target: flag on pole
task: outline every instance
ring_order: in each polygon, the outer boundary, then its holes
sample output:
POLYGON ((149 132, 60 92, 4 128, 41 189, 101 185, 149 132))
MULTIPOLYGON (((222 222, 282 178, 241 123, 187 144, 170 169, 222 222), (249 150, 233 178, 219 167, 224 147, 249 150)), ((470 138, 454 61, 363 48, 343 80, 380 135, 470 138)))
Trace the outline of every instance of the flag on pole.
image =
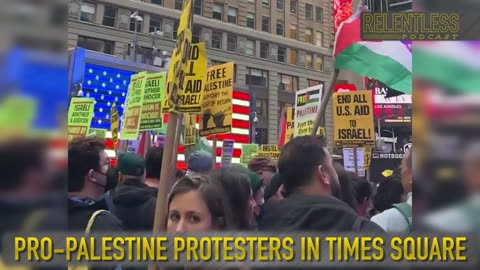
POLYGON ((340 26, 337 33, 334 46, 335 69, 346 69, 363 76, 374 78, 382 82, 391 88, 407 94, 412 94, 412 55, 410 43, 399 41, 366 41, 362 40, 360 35, 361 29, 361 16, 362 12, 367 11, 366 6, 360 5, 359 9, 355 12, 353 16, 343 22, 340 26))
POLYGON ((452 90, 458 91, 462 93, 476 93, 480 84, 480 63, 477 56, 480 55, 480 41, 431 41, 429 42, 416 42, 413 52, 415 56, 413 62, 415 69, 415 76, 421 78, 434 82, 452 90))

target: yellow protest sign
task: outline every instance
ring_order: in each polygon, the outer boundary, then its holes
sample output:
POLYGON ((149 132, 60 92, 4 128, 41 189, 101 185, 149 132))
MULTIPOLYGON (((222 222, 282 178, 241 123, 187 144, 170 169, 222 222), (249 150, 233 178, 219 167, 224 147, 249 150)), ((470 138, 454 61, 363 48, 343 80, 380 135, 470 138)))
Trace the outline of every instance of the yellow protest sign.
POLYGON ((141 131, 154 130, 162 128, 163 116, 161 108, 162 100, 162 92, 164 92, 165 86, 166 72, 160 72, 162 73, 147 74, 146 77, 144 92, 143 97, 143 102, 140 120, 140 125, 139 130, 141 131))
POLYGON ((232 115, 233 81, 233 75, 234 63, 232 62, 214 66, 209 68, 207 72, 207 78, 203 96, 202 113, 200 124, 200 136, 206 136, 216 134, 230 133, 232 128, 232 115))
POLYGON ((319 135, 323 137, 325 137, 326 133, 325 135, 325 128, 323 127, 319 127, 317 133, 319 135))
POLYGON ((168 93, 167 98, 169 106, 168 107, 169 111, 188 112, 200 112, 201 107, 201 95, 188 95, 190 92, 185 92, 186 88, 186 82, 185 78, 188 71, 188 61, 191 56, 192 48, 192 34, 191 29, 193 20, 192 3, 193 0, 184 0, 184 3, 177 33, 177 43, 172 55, 170 68, 169 69, 169 75, 167 79, 167 88, 168 93))
POLYGON ((372 96, 371 91, 357 91, 353 92, 343 92, 335 93, 333 99, 334 141, 336 146, 339 147, 348 146, 353 147, 374 146, 375 140, 375 136, 373 119, 372 100, 372 96))
POLYGON ((112 141, 114 146, 114 150, 117 151, 118 149, 118 139, 119 125, 118 112, 116 107, 116 103, 115 102, 112 106, 110 114, 111 124, 110 129, 112 136, 112 141))
POLYGON ((70 141, 76 137, 85 137, 89 134, 89 130, 93 116, 94 106, 94 98, 72 98, 69 108, 68 119, 68 140, 70 141))
POLYGON ((196 126, 195 128, 196 120, 196 115, 194 114, 190 114, 186 113, 184 117, 185 124, 184 127, 184 136, 183 140, 185 146, 191 145, 195 145, 196 143, 196 126))
POLYGON ((294 129, 295 131, 294 124, 294 118, 295 108, 293 107, 287 107, 286 110, 286 125, 285 140, 284 142, 285 144, 289 142, 294 136, 294 129))
POLYGON ((143 100, 143 96, 147 74, 143 73, 141 73, 132 76, 131 82, 128 93, 127 100, 127 105, 124 114, 124 118, 122 124, 122 140, 137 140, 139 132, 140 120, 140 116, 142 108, 143 100))
MULTIPOLYGON (((191 51, 187 66, 187 72, 184 77, 183 88, 178 90, 178 111, 185 112, 200 112, 201 104, 206 77, 207 66, 207 58, 205 45, 203 42, 191 45, 191 51)), ((168 99, 163 99, 163 112, 168 112, 170 109, 170 103, 168 99)), ((167 81, 174 81, 174 73, 169 73, 167 81)), ((168 95, 168 88, 167 90, 167 97, 168 95)))
POLYGON ((370 166, 372 155, 372 148, 370 147, 364 147, 363 154, 364 152, 364 160, 363 167, 365 168, 369 168, 370 166))
POLYGON ((280 153, 277 145, 272 144, 268 144, 266 145, 261 145, 260 149, 257 154, 256 156, 267 157, 269 157, 278 161, 280 153))

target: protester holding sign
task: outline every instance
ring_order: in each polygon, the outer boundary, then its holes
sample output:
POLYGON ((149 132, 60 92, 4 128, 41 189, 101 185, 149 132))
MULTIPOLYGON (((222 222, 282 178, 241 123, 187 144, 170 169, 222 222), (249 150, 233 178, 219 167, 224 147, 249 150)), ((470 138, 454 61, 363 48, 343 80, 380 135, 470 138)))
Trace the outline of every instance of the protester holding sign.
POLYGON ((76 137, 85 137, 89 132, 91 121, 93 117, 94 105, 94 98, 72 98, 70 105, 68 119, 68 140, 70 141, 76 137))
POLYGON ((162 102, 162 96, 165 89, 165 82, 166 72, 156 73, 147 75, 145 83, 145 87, 143 97, 143 103, 141 113, 139 131, 146 131, 160 129, 162 126, 163 118, 161 106, 162 102))

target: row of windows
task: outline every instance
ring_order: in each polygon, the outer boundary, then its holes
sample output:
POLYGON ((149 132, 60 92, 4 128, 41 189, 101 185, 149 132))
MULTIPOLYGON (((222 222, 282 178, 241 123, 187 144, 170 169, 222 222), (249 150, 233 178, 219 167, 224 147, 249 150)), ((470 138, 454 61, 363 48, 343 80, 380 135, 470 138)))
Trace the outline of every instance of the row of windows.
MULTIPOLYGON (((295 24, 291 24, 289 30, 288 35, 285 30, 285 22, 277 19, 275 33, 281 36, 286 36, 290 38, 298 40, 299 36, 298 26, 295 24)), ((305 39, 302 41, 320 46, 324 46, 323 41, 324 39, 323 32, 307 28, 305 31, 305 39)), ((106 26, 115 27, 117 14, 117 8, 109 5, 105 5, 105 11, 103 17, 102 24, 106 26)), ((84 2, 81 8, 81 15, 80 19, 83 21, 93 23, 95 16, 95 10, 96 6, 92 3, 84 2)), ((152 32, 162 28, 162 23, 160 18, 153 16, 151 16, 149 31, 152 32)), ((229 23, 237 23, 238 9, 229 6, 227 15, 229 23)), ((213 18, 220 20, 223 20, 223 5, 214 4, 213 9, 213 18)), ((246 18, 246 24, 248 28, 256 29, 256 15, 253 13, 247 13, 246 18)), ((130 28, 131 31, 141 32, 143 28, 143 21, 136 21, 135 19, 131 19, 130 28)), ((270 18, 267 16, 262 16, 261 30, 265 32, 270 32, 270 18)), ((195 0, 195 13, 200 15, 202 1, 195 0)), ((174 8, 181 9, 182 5, 182 0, 176 0, 174 8)), ((323 12, 321 8, 317 11, 323 14, 323 12)), ((142 18, 144 14, 137 14, 142 18)), ((162 0, 156 3, 162 4, 162 0)))
MULTIPOLYGON (((287 48, 282 46, 278 46, 276 61, 283 63, 288 63, 294 65, 298 65, 298 51, 294 49, 290 49, 289 57, 287 60, 287 48)), ((307 53, 305 57, 305 67, 318 70, 323 70, 323 57, 319 54, 314 62, 314 58, 313 54, 307 53)), ((116 8, 109 6, 105 6, 105 11, 103 21, 103 25, 115 25, 116 8)), ((226 50, 232 52, 238 52, 238 36, 231 33, 225 33, 227 36, 226 50)), ((217 49, 222 49, 222 45, 224 32, 214 30, 212 33, 211 47, 217 49)), ((163 22, 161 17, 151 16, 149 28, 149 32, 154 32, 163 28, 163 22)), ((245 54, 253 56, 256 56, 256 41, 251 39, 247 39, 245 45, 245 54)), ((260 44, 260 58, 265 59, 270 59, 270 43, 262 41, 260 44)), ((93 19, 93 15, 87 15, 94 13, 95 8, 87 3, 82 4, 82 18, 87 19, 93 19)), ((143 21, 137 21, 133 18, 130 23, 130 31, 142 32, 144 26, 143 21)), ((194 25, 192 31, 192 41, 196 43, 200 42, 200 37, 202 28, 198 25, 194 25)), ((323 33, 316 30, 315 39, 315 44, 321 45, 323 41, 323 33)), ((307 29, 305 33, 306 41, 313 42, 313 29, 307 29)), ((173 27, 174 29, 173 38, 176 39, 176 31, 178 27, 178 20, 173 27)), ((296 26, 290 30, 291 36, 297 36, 296 26)), ((144 14, 138 14, 141 18, 144 14)), ((283 30, 283 25, 280 30, 283 30)))
MULTIPOLYGON (((306 18, 311 20, 315 19, 316 21, 321 22, 323 21, 323 9, 320 7, 316 6, 315 9, 315 15, 314 12, 314 6, 311 4, 306 3, 305 8, 305 16, 306 18)), ((298 12, 298 0, 290 0, 290 13, 295 16, 298 12)), ((276 8, 279 10, 284 10, 285 6, 284 0, 276 0, 276 8)), ((262 0, 262 6, 268 9, 271 5, 271 1, 269 0, 262 0)), ((255 0, 249 0, 249 2, 255 3, 255 0)))

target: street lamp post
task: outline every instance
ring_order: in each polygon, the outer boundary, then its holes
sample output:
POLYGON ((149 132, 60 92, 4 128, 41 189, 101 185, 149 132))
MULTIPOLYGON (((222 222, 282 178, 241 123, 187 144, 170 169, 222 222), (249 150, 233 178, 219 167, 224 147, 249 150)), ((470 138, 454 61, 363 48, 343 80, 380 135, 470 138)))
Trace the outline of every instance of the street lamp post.
POLYGON ((138 42, 138 37, 137 28, 138 22, 142 22, 143 20, 143 18, 142 17, 138 15, 138 11, 136 11, 132 14, 131 14, 130 18, 135 20, 134 33, 134 39, 133 50, 133 54, 134 56, 133 61, 136 62, 137 55, 136 54, 136 50, 138 42))

